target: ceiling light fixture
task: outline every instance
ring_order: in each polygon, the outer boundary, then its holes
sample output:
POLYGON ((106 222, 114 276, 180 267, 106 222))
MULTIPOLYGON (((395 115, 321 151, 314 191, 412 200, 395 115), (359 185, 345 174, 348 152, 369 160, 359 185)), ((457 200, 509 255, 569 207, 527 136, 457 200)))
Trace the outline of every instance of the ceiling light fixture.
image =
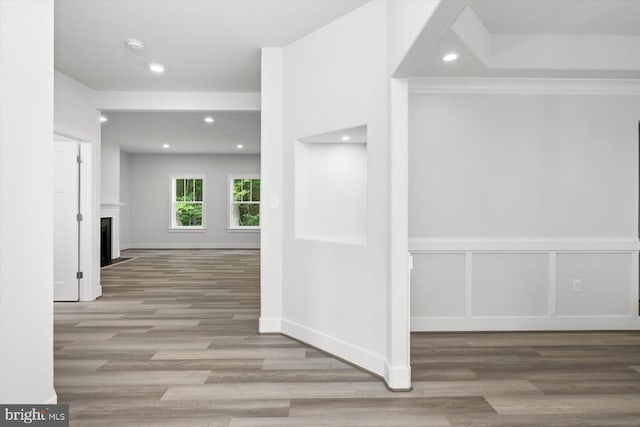
POLYGON ((344 141, 349 141, 350 139, 351 138, 347 135, 345 135, 341 137, 341 140, 344 141))
POLYGON ((208 124, 214 123, 214 118, 210 116, 206 116, 204 119, 204 122, 208 124))
POLYGON ((443 56, 442 59, 445 62, 451 62, 457 60, 459 57, 458 53, 452 52, 450 53, 448 53, 443 56))
POLYGON ((166 149, 170 148, 170 145, 166 143, 162 145, 162 148, 166 149))
POLYGON ((107 122, 108 120, 108 118, 106 116, 102 115, 100 117, 100 122, 103 123, 107 122))
POLYGON ((145 45, 142 41, 135 39, 127 39, 126 42, 127 47, 135 51, 139 51, 143 49, 145 45))
POLYGON ((239 144, 237 145, 237 149, 242 149, 245 147, 243 145, 239 144))
POLYGON ((150 63, 148 64, 150 71, 154 72, 152 73, 160 74, 164 73, 165 70, 165 66, 161 64, 157 63, 150 63))

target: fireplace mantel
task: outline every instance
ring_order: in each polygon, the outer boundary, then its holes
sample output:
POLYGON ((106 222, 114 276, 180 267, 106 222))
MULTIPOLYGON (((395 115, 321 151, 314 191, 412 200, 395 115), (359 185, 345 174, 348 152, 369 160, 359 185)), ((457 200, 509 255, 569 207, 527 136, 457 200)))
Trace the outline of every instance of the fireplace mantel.
POLYGON ((120 245, 119 238, 120 232, 119 221, 120 207, 126 204, 123 203, 103 203, 100 205, 101 209, 101 218, 111 218, 111 226, 112 234, 111 238, 112 244, 112 258, 116 259, 120 257, 120 245))

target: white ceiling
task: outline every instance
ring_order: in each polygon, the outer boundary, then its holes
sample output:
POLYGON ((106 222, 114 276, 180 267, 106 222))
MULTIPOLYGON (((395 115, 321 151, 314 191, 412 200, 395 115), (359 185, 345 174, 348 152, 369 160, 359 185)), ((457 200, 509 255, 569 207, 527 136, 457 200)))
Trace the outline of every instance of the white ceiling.
POLYGON ((632 0, 471 0, 468 5, 427 52, 412 74, 416 76, 465 76, 500 77, 640 79, 640 1, 632 0), (446 63, 441 60, 444 54, 453 50, 461 56, 456 62, 446 63))
POLYGON ((122 151, 137 153, 174 153, 219 154, 258 154, 260 150, 260 112, 102 112, 109 120, 102 124, 102 142, 120 144, 122 151), (208 124, 203 121, 205 116, 212 116, 216 121, 212 124, 208 124), (161 147, 166 143, 170 145, 169 150, 161 147), (242 150, 237 149, 238 144, 245 146, 242 150))
POLYGON ((607 35, 640 35, 640 24, 638 20, 640 16, 640 1, 633 0, 485 0, 471 0, 471 6, 490 33, 552 34, 584 34, 607 35))
POLYGON ((95 0, 89 1, 67 0, 55 0, 55 68, 96 90, 179 91, 260 91, 260 47, 286 45, 364 4, 365 0, 95 0), (137 38, 147 45, 142 52, 131 51, 124 45, 127 38, 137 38), (158 62, 167 66, 164 75, 152 75, 147 68, 148 62, 158 62))

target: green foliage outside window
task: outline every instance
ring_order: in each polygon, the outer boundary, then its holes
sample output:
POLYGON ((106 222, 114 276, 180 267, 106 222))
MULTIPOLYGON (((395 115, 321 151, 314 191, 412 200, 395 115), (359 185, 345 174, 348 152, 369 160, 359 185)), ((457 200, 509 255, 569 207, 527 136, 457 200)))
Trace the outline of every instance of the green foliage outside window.
POLYGON ((241 227, 258 227, 260 224, 260 179, 234 179, 232 191, 234 225, 241 227))
POLYGON ((178 226, 202 226, 202 205, 194 203, 187 204, 183 203, 178 203, 176 206, 176 222, 178 226))
POLYGON ((203 203, 203 179, 193 179, 176 179, 175 203, 175 211, 176 225, 184 227, 197 226, 202 226, 203 210, 202 201, 203 203))

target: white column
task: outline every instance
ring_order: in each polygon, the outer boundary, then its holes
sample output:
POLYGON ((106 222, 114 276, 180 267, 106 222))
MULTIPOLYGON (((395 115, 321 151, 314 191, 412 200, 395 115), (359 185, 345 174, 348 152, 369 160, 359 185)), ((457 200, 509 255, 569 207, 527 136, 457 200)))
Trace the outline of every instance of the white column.
POLYGON ((387 365, 385 372, 386 381, 391 389, 411 389, 410 350, 410 282, 409 269, 410 261, 408 249, 408 80, 392 78, 390 84, 390 137, 389 160, 389 231, 390 235, 388 296, 389 306, 389 343, 387 365))
POLYGON ((0 305, 0 403, 7 404, 29 403, 36 404, 55 403, 57 399, 53 385, 53 101, 53 66, 54 7, 53 0, 29 1, 4 1, 0 2, 0 305))
POLYGON ((261 268, 261 311, 259 323, 259 333, 281 333, 283 262, 283 244, 282 183, 283 167, 283 48, 262 48, 261 103, 261 268))

